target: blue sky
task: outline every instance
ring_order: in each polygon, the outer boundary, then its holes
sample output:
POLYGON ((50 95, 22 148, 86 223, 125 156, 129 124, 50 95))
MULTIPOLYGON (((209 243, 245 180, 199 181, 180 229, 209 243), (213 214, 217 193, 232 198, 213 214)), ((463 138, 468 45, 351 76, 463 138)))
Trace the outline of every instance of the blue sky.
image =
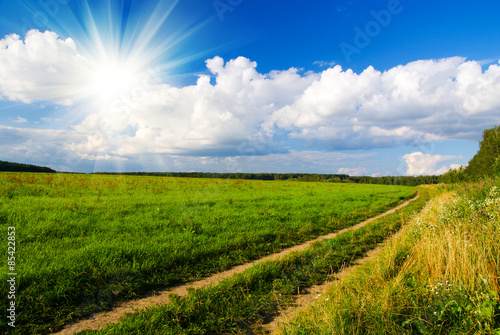
POLYGON ((483 130, 500 124, 500 6, 499 2, 391 0, 378 1, 220 0, 139 1, 67 0, 17 0, 0 3, 0 159, 49 166, 60 171, 88 172, 99 171, 184 171, 345 173, 353 175, 405 175, 438 174, 467 163, 475 153, 483 130))

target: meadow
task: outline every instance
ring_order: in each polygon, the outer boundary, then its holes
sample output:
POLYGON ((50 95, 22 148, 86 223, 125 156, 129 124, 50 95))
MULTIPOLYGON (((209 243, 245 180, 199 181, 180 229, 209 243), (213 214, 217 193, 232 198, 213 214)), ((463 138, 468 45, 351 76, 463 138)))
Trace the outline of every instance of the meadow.
MULTIPOLYGON (((357 223, 381 213, 415 195, 415 188, 400 186, 367 185, 332 183, 173 178, 160 177, 14 173, 0 173, 0 223, 3 233, 1 237, 2 245, 7 245, 7 227, 16 227, 16 266, 17 274, 16 301, 18 305, 15 334, 47 333, 57 329, 66 323, 94 312, 108 309, 118 301, 135 298, 152 290, 192 281, 317 237, 357 223)), ((6 317, 0 320, 0 331, 7 329, 6 317)), ((3 277, 8 271, 6 261, 1 264, 3 277)), ((7 299, 4 293, 0 299, 1 306, 7 306, 7 299)), ((7 280, 2 280, 2 292, 7 292, 7 280)))
POLYGON ((429 199, 430 193, 422 188, 418 198, 396 212, 377 219, 359 228, 343 232, 332 238, 315 242, 309 248, 291 253, 275 260, 266 260, 213 286, 193 290, 185 297, 172 295, 170 304, 149 307, 124 317, 117 324, 110 324, 97 331, 86 330, 78 334, 120 335, 139 334, 189 335, 222 334, 268 334, 261 325, 270 320, 287 306, 293 306, 297 292, 304 293, 310 286, 333 280, 332 276, 344 266, 354 264, 369 251, 385 240, 416 216, 429 199))

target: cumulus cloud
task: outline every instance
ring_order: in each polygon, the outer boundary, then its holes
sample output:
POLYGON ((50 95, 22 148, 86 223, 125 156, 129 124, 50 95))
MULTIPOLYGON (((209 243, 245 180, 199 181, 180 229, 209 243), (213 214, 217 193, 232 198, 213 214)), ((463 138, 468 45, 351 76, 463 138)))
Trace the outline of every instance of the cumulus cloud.
MULTIPOLYGON (((79 106, 83 121, 71 125, 72 136, 66 137, 65 148, 83 159, 118 160, 122 158, 143 155, 171 155, 199 157, 227 157, 284 154, 294 147, 287 141, 296 140, 317 150, 366 149, 404 145, 421 145, 435 141, 459 139, 478 140, 482 130, 500 123, 500 63, 492 64, 484 71, 479 62, 454 57, 436 60, 420 60, 381 72, 370 66, 359 74, 321 61, 315 65, 328 67, 318 73, 300 71, 294 68, 266 73, 259 72, 255 61, 242 57, 226 61, 218 56, 205 61, 209 75, 201 75, 195 84, 183 87, 174 87, 167 84, 140 84, 111 105, 88 108, 84 103, 79 106)), ((16 35, 5 36, 0 42, 0 98, 21 102, 46 101, 66 105, 74 104, 86 94, 81 79, 77 74, 89 66, 89 61, 79 53, 77 45, 71 38, 63 39, 53 32, 31 30, 23 39, 16 35)), ((419 170, 417 156, 408 157, 410 175, 419 170)), ((436 166, 421 171, 435 174, 442 168, 436 166)), ((336 168, 353 169, 347 165, 336 168)))
POLYGON ((422 60, 395 67, 382 73, 370 66, 359 75, 350 70, 345 71, 338 65, 322 72, 320 78, 311 84, 295 102, 275 112, 272 118, 272 124, 291 131, 291 137, 305 139, 322 140, 329 149, 343 149, 381 147, 388 147, 401 144, 416 144, 443 139, 476 139, 479 130, 486 124, 490 125, 500 121, 500 65, 492 64, 484 73, 479 63, 458 57, 436 60, 422 60), (476 130, 473 125, 479 125, 476 130))
POLYGON ((78 90, 79 80, 75 74, 86 64, 86 60, 76 52, 76 43, 70 38, 63 40, 54 32, 48 31, 42 33, 37 30, 30 30, 23 40, 16 34, 9 35, 0 40, 0 77, 4 78, 0 82, 0 95, 9 100, 27 103, 34 101, 47 100, 66 105, 73 103, 75 94, 78 90))
POLYGON ((406 175, 412 176, 423 175, 440 175, 446 172, 451 169, 456 169, 460 167, 460 164, 455 164, 443 165, 444 162, 449 162, 454 160, 458 160, 464 157, 459 156, 443 155, 437 155, 425 154, 421 152, 415 152, 413 153, 404 155, 403 158, 406 162, 408 166, 406 173, 406 175))
POLYGON ((142 91, 135 103, 119 103, 114 108, 90 114, 83 122, 75 127, 77 131, 88 134, 86 143, 75 143, 72 147, 75 151, 89 154, 98 150, 110 151, 122 155, 132 155, 144 153, 193 154, 208 156, 226 155, 263 154, 276 152, 272 137, 274 134, 273 130, 262 127, 263 121, 267 119, 278 109, 294 101, 314 79, 314 75, 308 76, 301 76, 296 69, 261 74, 256 71, 257 64, 243 57, 225 62, 221 57, 207 60, 207 68, 216 78, 215 85, 211 85, 209 75, 202 75, 195 85, 178 88, 164 84, 142 91))
MULTIPOLYGON (((132 135, 98 135, 106 142, 97 144, 102 149, 106 143, 117 154, 137 154, 143 152, 216 155, 267 154, 278 149, 272 138, 278 131, 288 132, 288 137, 318 143, 328 150, 388 147, 404 144, 418 145, 434 141, 450 139, 476 139, 481 130, 499 121, 500 95, 491 92, 500 92, 500 74, 498 65, 491 65, 484 73, 477 62, 469 62, 457 57, 439 60, 417 61, 382 73, 370 67, 360 74, 336 66, 317 74, 300 75, 296 69, 261 74, 256 69, 257 64, 243 57, 225 62, 221 57, 207 60, 207 67, 216 79, 215 85, 211 84, 208 76, 201 76, 195 85, 178 88, 165 85, 160 85, 143 93, 141 102, 135 106, 129 106, 118 115, 109 111, 91 116, 76 128, 88 134, 107 124, 118 133, 131 126, 135 131, 132 135), (475 73, 476 87, 471 82, 470 73, 475 73), (467 97, 466 91, 483 93, 467 97), (475 103, 467 103, 466 97, 475 103)), ((89 142, 95 142, 95 133, 89 136, 89 142)), ((80 150, 86 148, 74 146, 80 150)))

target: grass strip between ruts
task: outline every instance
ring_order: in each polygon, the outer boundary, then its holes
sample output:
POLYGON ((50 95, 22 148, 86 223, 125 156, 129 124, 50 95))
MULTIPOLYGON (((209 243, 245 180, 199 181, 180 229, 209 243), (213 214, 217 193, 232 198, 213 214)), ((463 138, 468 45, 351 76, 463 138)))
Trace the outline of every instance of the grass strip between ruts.
POLYGON ((352 263, 396 231, 419 211, 423 208, 430 196, 427 189, 420 188, 420 198, 394 213, 379 219, 359 229, 346 232, 333 239, 315 243, 311 248, 301 252, 296 252, 279 260, 264 262, 230 278, 215 286, 191 291, 189 295, 183 298, 173 296, 171 304, 142 310, 123 318, 119 324, 111 324, 98 331, 85 331, 80 334, 211 334, 246 333, 255 325, 263 322, 265 318, 276 313, 281 308, 292 303, 294 294, 303 289, 326 280, 343 265, 352 263))

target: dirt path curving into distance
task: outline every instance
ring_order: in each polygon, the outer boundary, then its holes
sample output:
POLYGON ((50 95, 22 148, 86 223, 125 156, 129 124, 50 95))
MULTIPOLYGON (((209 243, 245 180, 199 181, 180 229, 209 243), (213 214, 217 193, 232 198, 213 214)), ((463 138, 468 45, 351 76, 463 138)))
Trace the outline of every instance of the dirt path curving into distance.
POLYGON ((150 306, 169 304, 169 294, 175 294, 182 297, 188 295, 188 289, 196 289, 218 284, 219 282, 236 274, 243 272, 254 265, 265 261, 278 259, 292 252, 307 249, 311 244, 322 240, 334 238, 338 235, 347 231, 360 228, 371 222, 387 215, 391 214, 404 207, 419 197, 421 193, 417 193, 415 197, 392 209, 372 218, 368 219, 353 226, 317 238, 296 246, 285 249, 278 253, 263 257, 257 260, 234 267, 226 271, 215 274, 205 279, 174 287, 167 288, 159 291, 157 295, 153 295, 143 298, 124 302, 113 308, 111 311, 98 313, 93 315, 89 318, 68 324, 59 332, 53 334, 64 335, 74 334, 87 329, 96 330, 102 328, 109 323, 117 323, 121 317, 128 313, 132 313, 136 310, 140 310, 150 306))

